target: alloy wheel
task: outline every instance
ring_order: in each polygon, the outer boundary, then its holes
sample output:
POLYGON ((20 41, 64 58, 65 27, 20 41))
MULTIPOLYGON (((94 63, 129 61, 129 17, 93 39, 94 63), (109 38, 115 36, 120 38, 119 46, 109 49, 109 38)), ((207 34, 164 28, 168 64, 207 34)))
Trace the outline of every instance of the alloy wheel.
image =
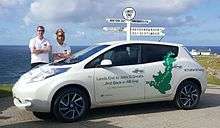
POLYGON ((83 97, 76 93, 69 93, 65 95, 60 99, 59 104, 59 111, 62 116, 67 119, 74 119, 80 117, 82 114, 83 113, 85 104, 83 100, 83 97))
POLYGON ((198 101, 199 97, 199 93, 197 88, 196 88, 191 84, 189 85, 188 85, 182 88, 180 92, 180 96, 179 99, 181 103, 184 107, 190 108, 195 105, 198 101))

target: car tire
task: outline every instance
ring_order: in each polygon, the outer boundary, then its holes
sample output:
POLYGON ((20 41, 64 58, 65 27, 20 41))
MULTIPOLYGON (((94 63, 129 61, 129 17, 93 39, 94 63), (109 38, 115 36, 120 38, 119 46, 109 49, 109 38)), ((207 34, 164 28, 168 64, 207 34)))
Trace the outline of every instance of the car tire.
POLYGON ((74 122, 81 119, 87 115, 89 108, 89 100, 85 92, 77 88, 63 88, 65 89, 61 90, 55 98, 53 108, 53 113, 58 121, 65 122, 74 122))
POLYGON ((33 112, 33 115, 38 118, 41 119, 45 120, 52 119, 53 118, 53 114, 52 113, 40 112, 33 112))
POLYGON ((185 81, 181 83, 178 88, 176 94, 175 99, 174 101, 177 107, 181 109, 185 109, 186 110, 195 108, 198 104, 199 103, 201 91, 200 90, 199 85, 198 85, 191 81, 185 81))

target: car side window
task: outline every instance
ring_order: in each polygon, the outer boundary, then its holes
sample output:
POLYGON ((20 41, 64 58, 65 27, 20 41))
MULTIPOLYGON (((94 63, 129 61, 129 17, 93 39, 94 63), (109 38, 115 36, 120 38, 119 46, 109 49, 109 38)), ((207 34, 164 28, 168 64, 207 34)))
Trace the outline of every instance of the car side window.
POLYGON ((140 45, 130 44, 128 45, 124 45, 118 46, 112 49, 111 49, 103 54, 96 58, 88 64, 87 64, 86 68, 93 68, 100 64, 102 60, 107 59, 112 61, 112 66, 119 66, 128 65, 139 64, 140 62, 140 45))
POLYGON ((142 63, 149 63, 153 62, 162 61, 164 60, 164 56, 168 53, 170 52, 174 53, 174 57, 173 55, 174 58, 177 57, 178 53, 178 47, 176 46, 161 45, 155 44, 143 44, 142 47, 142 56, 141 54, 142 58, 142 63))
POLYGON ((112 66, 116 66, 131 65, 138 64, 140 59, 138 55, 140 50, 140 46, 138 45, 133 44, 133 45, 131 44, 129 45, 125 45, 119 46, 105 53, 103 57, 103 61, 105 59, 110 59, 112 62, 112 66))

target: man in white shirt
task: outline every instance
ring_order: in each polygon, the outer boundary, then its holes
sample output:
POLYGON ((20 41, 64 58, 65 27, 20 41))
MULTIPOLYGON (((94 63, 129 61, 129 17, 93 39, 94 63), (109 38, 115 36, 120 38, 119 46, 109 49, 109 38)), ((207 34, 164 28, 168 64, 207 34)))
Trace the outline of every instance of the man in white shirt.
POLYGON ((43 26, 39 26, 38 25, 36 34, 37 36, 31 39, 29 45, 29 46, 31 53, 31 68, 33 68, 37 66, 42 64, 46 64, 49 63, 49 53, 51 50, 51 46, 49 42, 45 39, 43 35, 44 35, 45 30, 43 26))
POLYGON ((64 33, 63 29, 58 29, 56 32, 56 37, 57 35, 56 39, 57 41, 57 45, 52 48, 53 59, 55 63, 56 62, 60 60, 69 58, 71 55, 71 49, 69 45, 65 43, 64 44, 65 38, 65 31, 64 33))

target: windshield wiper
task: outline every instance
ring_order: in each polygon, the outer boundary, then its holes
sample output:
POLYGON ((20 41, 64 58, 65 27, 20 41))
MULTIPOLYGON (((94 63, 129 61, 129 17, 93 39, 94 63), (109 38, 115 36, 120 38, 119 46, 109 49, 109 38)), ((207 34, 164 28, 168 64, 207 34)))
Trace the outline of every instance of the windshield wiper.
POLYGON ((68 64, 65 62, 66 58, 65 58, 51 63, 48 65, 57 65, 68 64))
POLYGON ((80 62, 79 57, 75 57, 77 58, 73 58, 65 61, 67 61, 67 63, 74 64, 79 62, 79 60, 80 62))

